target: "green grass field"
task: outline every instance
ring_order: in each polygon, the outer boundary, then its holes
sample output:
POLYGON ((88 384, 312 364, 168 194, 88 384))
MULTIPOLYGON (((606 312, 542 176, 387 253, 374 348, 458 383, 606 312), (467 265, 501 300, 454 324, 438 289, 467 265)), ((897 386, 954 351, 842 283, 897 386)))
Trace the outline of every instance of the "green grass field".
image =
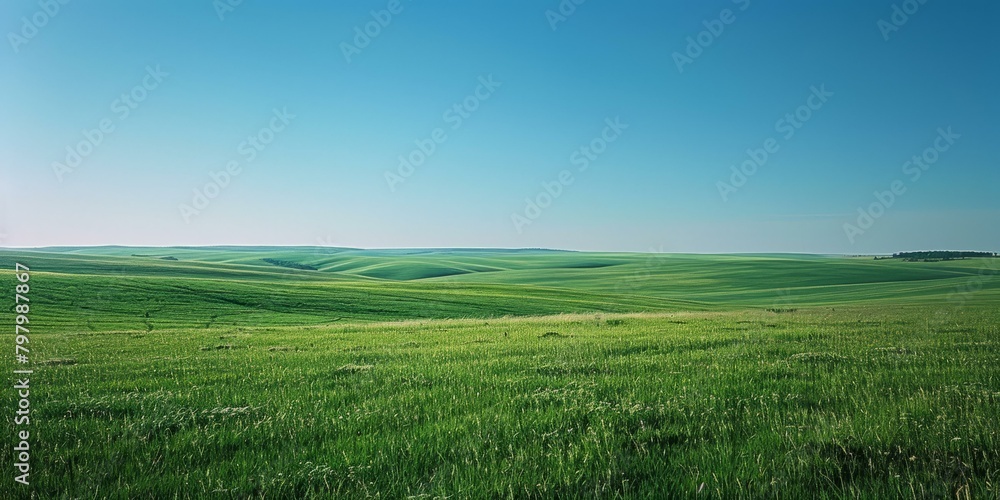
POLYGON ((32 471, 28 489, 13 482, 15 390, 1 394, 7 427, 0 498, 327 498, 723 497, 728 498, 994 498, 1000 496, 1000 258, 929 262, 793 255, 688 255, 466 250, 460 251, 238 248, 76 248, 0 251, 9 351, 3 366, 14 371, 14 263, 31 267, 32 471))

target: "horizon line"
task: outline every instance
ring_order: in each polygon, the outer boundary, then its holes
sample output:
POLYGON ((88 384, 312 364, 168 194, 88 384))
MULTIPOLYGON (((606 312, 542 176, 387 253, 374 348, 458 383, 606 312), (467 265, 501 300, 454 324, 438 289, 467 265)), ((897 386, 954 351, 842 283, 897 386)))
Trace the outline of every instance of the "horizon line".
POLYGON ((436 247, 359 247, 316 245, 245 244, 176 245, 133 245, 106 244, 102 245, 58 245, 36 246, 0 246, 0 250, 37 250, 41 251, 56 249, 98 249, 102 248, 139 249, 204 249, 223 248, 246 249, 276 248, 287 249, 320 249, 354 251, 419 250, 424 251, 443 250, 460 251, 538 251, 584 253, 615 253, 638 254, 693 255, 793 255, 859 257, 892 255, 896 253, 940 251, 963 252, 985 252, 997 254, 998 252, 986 250, 901 250, 890 252, 870 252, 856 253, 822 252, 768 251, 724 251, 718 252, 672 251, 586 250, 537 247, 452 247, 448 246, 436 247))

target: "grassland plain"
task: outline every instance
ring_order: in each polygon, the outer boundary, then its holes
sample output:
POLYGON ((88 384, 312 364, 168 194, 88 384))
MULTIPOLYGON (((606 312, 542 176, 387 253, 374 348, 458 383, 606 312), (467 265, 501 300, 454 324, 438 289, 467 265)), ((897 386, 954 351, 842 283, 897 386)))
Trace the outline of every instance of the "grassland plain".
MULTIPOLYGON (((855 258, 776 255, 736 256, 605 254, 541 251, 371 251, 319 248, 110 248, 0 250, 1 287, 14 291, 13 262, 32 267, 33 447, 32 486, 23 489, 13 482, 13 424, 7 421, 1 497, 77 498, 492 497, 833 497, 998 498, 1000 407, 999 267, 994 259, 915 263, 855 258), (276 266, 264 259, 316 268, 312 270, 276 266)), ((12 417, 16 394, 8 388, 0 398, 12 417)), ((14 325, 12 301, 2 319, 14 325)), ((14 367, 12 354, 3 361, 8 374, 14 367)))

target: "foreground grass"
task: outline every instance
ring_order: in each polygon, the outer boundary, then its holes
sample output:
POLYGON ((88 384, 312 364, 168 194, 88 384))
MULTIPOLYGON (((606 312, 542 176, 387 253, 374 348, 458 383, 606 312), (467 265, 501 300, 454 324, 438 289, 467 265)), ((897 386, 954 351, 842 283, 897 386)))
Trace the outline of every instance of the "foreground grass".
MULTIPOLYGON (((39 334, 32 341, 39 364, 33 384, 35 441, 33 489, 39 497, 403 497, 427 498, 592 496, 757 497, 997 497, 1000 468, 1000 398, 998 313, 995 307, 971 306, 942 315, 932 308, 838 307, 779 313, 751 311, 368 323, 318 327, 213 327, 196 329, 39 334)), ((0 497, 11 497, 12 481, 3 480, 0 497)), ((13 407, 12 391, 3 391, 3 407, 13 407)), ((3 454, 4 469, 10 470, 10 453, 3 454)))

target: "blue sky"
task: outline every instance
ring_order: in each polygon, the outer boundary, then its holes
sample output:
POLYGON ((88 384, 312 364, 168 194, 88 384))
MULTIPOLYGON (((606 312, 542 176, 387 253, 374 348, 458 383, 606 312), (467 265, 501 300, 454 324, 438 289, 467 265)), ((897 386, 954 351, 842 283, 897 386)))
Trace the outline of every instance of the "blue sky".
POLYGON ((12 0, 0 6, 0 68, 0 244, 15 246, 127 244, 132 245, 268 244, 373 247, 538 247, 621 251, 870 253, 932 248, 1000 250, 998 80, 1000 47, 993 24, 1000 10, 994 1, 902 1, 776 2, 725 0, 690 2, 455 1, 273 2, 246 0, 231 9, 218 9, 225 1, 67 3, 12 0), (771 140, 772 152, 735 179, 732 172, 771 140), (934 158, 915 180, 913 156, 934 158), (401 173, 399 156, 423 160, 423 164, 401 173), (877 197, 895 184, 902 194, 877 197), (789 112, 796 124, 787 138, 789 112), (375 37, 357 38, 367 28, 375 37))

